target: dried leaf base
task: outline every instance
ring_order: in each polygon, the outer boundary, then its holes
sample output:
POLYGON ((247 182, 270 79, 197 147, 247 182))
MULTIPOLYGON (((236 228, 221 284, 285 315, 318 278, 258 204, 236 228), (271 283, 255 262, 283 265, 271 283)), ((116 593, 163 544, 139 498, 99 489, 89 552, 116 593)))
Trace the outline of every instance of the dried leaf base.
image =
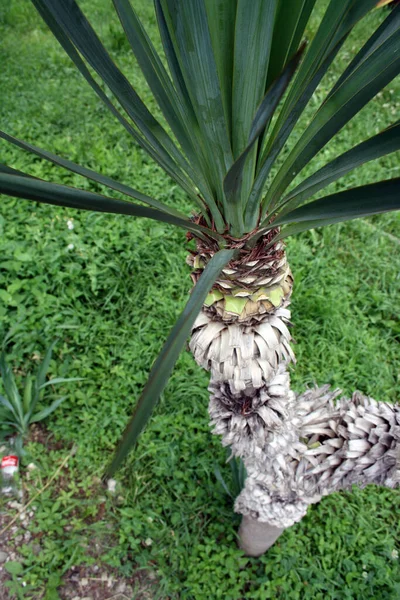
MULTIPOLYGON (((247 474, 244 488, 235 501, 235 511, 243 515, 239 536, 240 547, 250 556, 258 556, 267 550, 286 528, 301 520, 306 513, 309 505, 320 501, 323 496, 353 485, 365 486, 371 483, 392 487, 397 486, 400 480, 399 448, 400 434, 400 407, 379 402, 355 392, 351 398, 338 398, 341 390, 330 390, 329 386, 312 389, 297 397, 290 388, 288 363, 296 361, 291 347, 289 299, 291 291, 291 280, 285 257, 280 247, 271 260, 269 271, 257 262, 257 285, 265 285, 274 268, 274 277, 270 282, 274 292, 279 285, 279 298, 275 298, 268 287, 263 290, 263 299, 250 299, 251 315, 230 318, 227 309, 231 306, 228 294, 234 295, 238 280, 249 285, 254 283, 246 271, 254 269, 254 264, 234 265, 224 273, 225 279, 218 282, 217 296, 230 287, 221 299, 211 298, 194 324, 190 347, 197 362, 211 374, 209 411, 213 433, 221 436, 223 445, 231 448, 232 454, 243 459, 247 474), (269 295, 277 304, 266 305, 264 297, 269 295)), ((206 256, 191 259, 199 271, 206 256)))

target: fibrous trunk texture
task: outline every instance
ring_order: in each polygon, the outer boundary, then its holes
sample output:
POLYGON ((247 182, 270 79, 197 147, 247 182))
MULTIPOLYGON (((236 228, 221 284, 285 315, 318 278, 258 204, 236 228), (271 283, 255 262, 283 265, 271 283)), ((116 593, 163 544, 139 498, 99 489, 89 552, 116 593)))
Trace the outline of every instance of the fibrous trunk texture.
MULTIPOLYGON (((243 459, 247 474, 244 488, 235 502, 235 510, 243 515, 239 536, 242 549, 250 556, 258 556, 271 546, 283 530, 301 519, 305 515, 309 505, 319 501, 323 496, 355 484, 362 486, 373 483, 394 487, 399 482, 400 470, 398 455, 400 432, 400 408, 368 398, 357 392, 350 398, 338 398, 340 390, 331 391, 328 386, 309 390, 297 397, 290 388, 288 365, 296 360, 291 347, 289 300, 292 288, 292 278, 281 241, 269 248, 271 235, 262 239, 251 251, 243 249, 239 257, 226 268, 210 293, 193 329, 190 347, 197 362, 211 373, 209 412, 214 433, 222 437, 222 445, 231 447, 232 455, 243 459)), ((194 269, 192 276, 195 282, 214 251, 199 243, 197 251, 187 260, 194 269)))
POLYGON ((334 402, 339 392, 331 392, 326 386, 308 391, 296 398, 293 407, 298 419, 298 427, 294 432, 296 449, 281 455, 281 460, 275 460, 273 465, 266 465, 264 459, 246 462, 248 476, 243 490, 236 501, 235 508, 238 512, 278 527, 288 527, 303 518, 309 505, 319 501, 321 497, 356 484, 362 487, 371 483, 393 487, 399 483, 400 474, 399 453, 400 429, 400 411, 398 407, 374 400, 356 392, 351 399, 342 398, 334 402))

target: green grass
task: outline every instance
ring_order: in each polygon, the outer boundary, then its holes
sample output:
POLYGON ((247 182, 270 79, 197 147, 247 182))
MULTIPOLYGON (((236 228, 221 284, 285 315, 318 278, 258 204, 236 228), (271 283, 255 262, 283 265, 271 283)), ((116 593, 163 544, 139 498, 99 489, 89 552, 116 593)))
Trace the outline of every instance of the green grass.
MULTIPOLYGON (((27 598, 57 598, 57 588, 65 572, 73 565, 103 562, 113 566, 126 578, 141 569, 156 575, 157 585, 153 597, 192 599, 222 598, 227 600, 279 598, 300 599, 395 599, 400 597, 400 565, 390 552, 400 548, 399 492, 374 487, 337 494, 312 507, 304 520, 287 531, 269 553, 258 560, 246 560, 236 546, 235 539, 239 518, 214 477, 216 463, 229 481, 230 475, 219 440, 209 434, 207 408, 207 374, 201 371, 187 352, 182 355, 153 418, 123 470, 118 474, 118 496, 108 497, 97 482, 128 419, 150 367, 184 303, 190 288, 189 270, 185 264, 186 244, 183 232, 148 221, 63 210, 2 197, 0 221, 0 316, 3 332, 17 327, 8 358, 24 372, 31 368, 34 353, 43 353, 52 339, 59 338, 50 375, 86 378, 68 387, 69 397, 47 424, 57 439, 64 440, 64 447, 44 452, 41 443, 29 444, 30 459, 38 465, 28 483, 31 495, 49 479, 74 441, 79 449, 59 478, 35 501, 37 509, 30 528, 35 540, 21 547, 26 588, 17 588, 27 598), (105 501, 106 511, 101 521, 97 516, 105 501), (74 230, 67 229, 67 219, 73 219, 74 230)), ((400 216, 393 214, 307 233, 288 241, 288 252, 295 279, 292 309, 298 364, 292 376, 295 390, 317 382, 339 386, 348 394, 356 388, 380 400, 395 401, 399 396, 400 328, 397 309, 400 298, 400 247, 387 233, 400 239, 400 216)), ((186 211, 192 210, 183 193, 143 154, 103 108, 25 0, 15 0, 0 9, 0 126, 10 133, 107 174, 186 211)), ((308 172, 396 119, 400 88, 398 80, 378 96, 314 161, 308 172)), ((86 0, 82 2, 114 57, 153 106, 107 0, 86 0)), ((97 190, 101 188, 1 142, 0 160, 40 177, 97 190)), ((398 156, 390 156, 355 171, 330 191, 399 175, 398 156)), ((315 95, 315 106, 348 59, 384 14, 375 12, 357 29, 346 45, 336 66, 315 95)), ((134 4, 158 44, 150 1, 135 0, 134 4)))

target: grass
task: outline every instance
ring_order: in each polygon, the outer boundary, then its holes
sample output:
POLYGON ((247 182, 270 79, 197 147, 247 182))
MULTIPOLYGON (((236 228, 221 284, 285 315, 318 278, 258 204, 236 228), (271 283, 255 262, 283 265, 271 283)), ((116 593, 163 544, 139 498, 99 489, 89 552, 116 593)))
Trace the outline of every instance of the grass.
MULTIPOLYGON (((86 378, 68 387, 69 398, 47 423, 55 438, 30 442, 29 459, 39 467, 29 474, 23 471, 30 496, 42 488, 76 442, 79 448, 62 473, 34 502, 36 510, 30 524, 32 540, 17 547, 23 572, 13 579, 12 597, 57 599, 62 581, 74 565, 107 565, 122 577, 144 576, 136 581, 155 581, 150 598, 193 599, 223 598, 227 600, 280 598, 301 599, 394 599, 400 597, 400 565, 393 550, 400 550, 399 492, 374 487, 333 495, 312 508, 302 522, 287 530, 270 552, 259 560, 247 560, 236 547, 235 536, 239 520, 213 473, 217 464, 229 482, 230 474, 219 440, 209 434, 207 411, 207 374, 198 369, 189 353, 183 353, 151 422, 118 478, 117 495, 106 494, 98 480, 128 419, 150 367, 186 299, 190 284, 183 232, 144 220, 68 211, 2 197, 0 221, 0 317, 4 332, 16 328, 8 356, 22 376, 53 339, 59 338, 50 375, 86 378), (73 219, 74 230, 67 229, 67 219, 73 219)), ((398 245, 387 233, 400 239, 400 216, 393 214, 305 233, 288 241, 288 253, 295 279, 292 309, 298 364, 292 376, 295 390, 317 382, 340 386, 347 395, 357 388, 378 399, 394 402, 399 396, 400 328, 397 310, 400 298, 398 245)), ((0 9, 0 123, 3 130, 119 179, 189 212, 191 208, 183 193, 138 149, 96 99, 27 2, 17 0, 0 9)), ((400 87, 398 80, 381 93, 314 161, 308 172, 396 119, 400 87)), ((115 57, 148 102, 152 103, 107 0, 85 0, 82 4, 115 57)), ((100 188, 1 142, 1 161, 40 177, 93 189, 100 188)), ((390 156, 351 173, 345 181, 331 186, 330 191, 399 175, 398 156, 390 156)), ((315 106, 351 55, 384 14, 377 12, 369 16, 348 41, 336 66, 314 96, 315 106)), ((154 16, 149 1, 135 0, 135 5, 157 44, 154 16)))

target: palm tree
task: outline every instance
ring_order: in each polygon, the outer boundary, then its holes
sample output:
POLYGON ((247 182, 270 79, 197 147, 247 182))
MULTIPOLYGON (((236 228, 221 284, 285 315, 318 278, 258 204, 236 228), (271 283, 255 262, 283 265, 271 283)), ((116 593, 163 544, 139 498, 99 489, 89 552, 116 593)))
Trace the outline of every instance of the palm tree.
POLYGON ((288 365, 296 360, 291 346, 289 302, 294 281, 286 258, 284 239, 303 231, 400 208, 400 179, 391 179, 315 198, 324 188, 364 163, 400 149, 400 121, 350 149, 298 183, 296 178, 317 154, 400 70, 400 6, 393 9, 352 59, 303 131, 297 125, 319 84, 357 23, 378 5, 378 0, 331 0, 308 48, 302 41, 316 0, 153 0, 165 56, 159 57, 129 0, 112 0, 136 60, 167 123, 167 128, 151 113, 122 72, 117 68, 75 0, 32 0, 33 4, 92 89, 133 138, 190 197, 195 212, 189 216, 122 183, 0 131, 0 136, 14 145, 127 196, 126 201, 38 179, 0 164, 0 193, 61 206, 150 218, 183 228, 192 244, 189 258, 194 286, 188 301, 154 365, 107 474, 115 473, 147 422, 189 334, 190 347, 197 362, 210 372, 210 414, 215 432, 244 464, 248 475, 234 508, 242 514, 241 547, 252 556, 264 552, 284 529, 302 518, 309 504, 344 486, 374 482, 394 487, 398 481, 397 461, 399 408, 358 395, 334 401, 338 393, 323 387, 296 396, 290 388, 288 365), (98 83, 100 77, 108 92, 98 83))

